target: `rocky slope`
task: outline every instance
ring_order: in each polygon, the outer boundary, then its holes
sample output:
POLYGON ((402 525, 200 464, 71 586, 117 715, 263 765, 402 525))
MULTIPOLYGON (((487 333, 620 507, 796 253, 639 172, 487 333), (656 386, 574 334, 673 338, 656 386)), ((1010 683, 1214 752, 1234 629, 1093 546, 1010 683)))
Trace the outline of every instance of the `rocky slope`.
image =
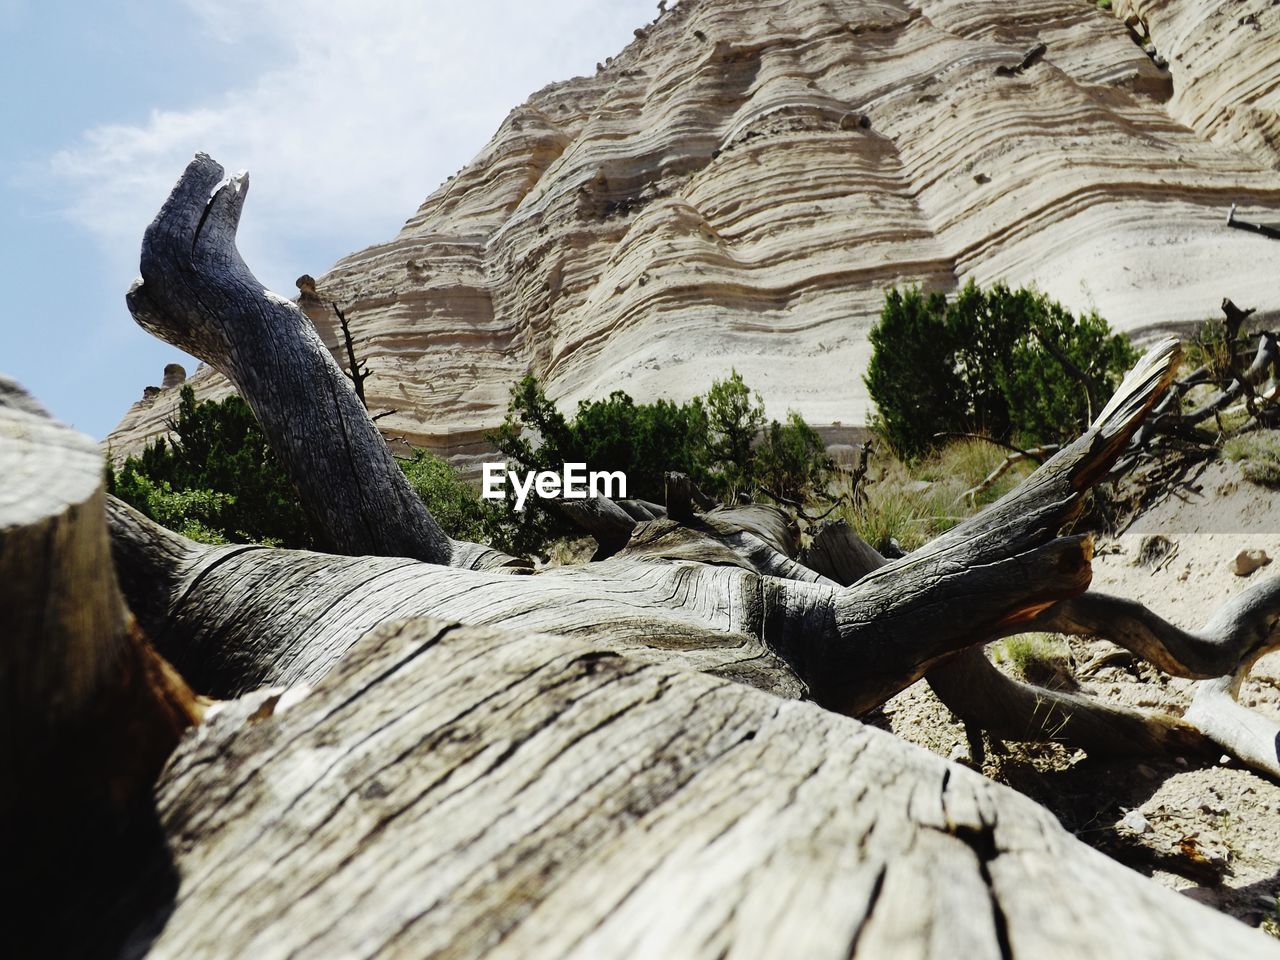
MULTIPOLYGON (((511 382, 534 371, 566 405, 620 388, 639 398, 688 397, 736 366, 777 417, 794 407, 834 440, 863 421, 869 407, 861 377, 868 355, 866 336, 887 286, 905 283, 950 290, 967 279, 1036 284, 1076 309, 1095 306, 1117 326, 1138 333, 1211 316, 1222 296, 1275 311, 1280 242, 1226 228, 1226 209, 1238 201, 1242 217, 1280 220, 1280 181, 1275 152, 1275 90, 1280 81, 1280 18, 1266 0, 1207 5, 1196 0, 1118 3, 1135 24, 1141 16, 1170 68, 1159 68, 1122 21, 1085 0, 1028 0, 1013 7, 976 0, 686 0, 637 31, 636 41, 590 76, 546 87, 512 112, 475 160, 430 196, 393 241, 344 257, 300 300, 329 340, 335 336, 329 299, 344 305, 373 374, 366 386, 372 407, 396 409, 380 426, 465 461, 485 452, 483 433, 501 420, 511 382)), ((170 389, 134 407, 107 441, 120 454, 162 429, 178 393, 170 389)), ((191 380, 201 392, 226 390, 217 374, 203 369, 191 380)))

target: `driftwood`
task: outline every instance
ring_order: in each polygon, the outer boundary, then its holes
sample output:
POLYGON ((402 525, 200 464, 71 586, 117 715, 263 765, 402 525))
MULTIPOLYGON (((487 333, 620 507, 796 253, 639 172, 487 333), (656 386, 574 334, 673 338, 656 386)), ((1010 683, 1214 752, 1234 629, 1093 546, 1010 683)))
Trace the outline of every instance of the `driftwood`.
MULTIPOLYGON (((983 731, 1001 740, 1063 743, 1101 754, 1216 756, 1225 750, 1258 770, 1280 778, 1276 724, 1235 703, 1240 678, 1273 641, 1269 638, 1280 580, 1263 581, 1225 605, 1199 633, 1181 630, 1138 603, 1091 592, 1048 608, 1030 627, 1067 633, 1104 635, 1174 675, 1220 678, 1205 683, 1185 718, 1107 703, 1087 696, 1017 681, 996 670, 979 645, 960 652, 932 668, 925 676, 934 692, 973 732, 983 731)), ((806 554, 806 562, 838 583, 848 585, 888 562, 841 522, 820 530, 806 554)))
POLYGON ((309 320, 294 303, 263 288, 238 253, 233 240, 249 185, 247 173, 223 180, 223 168, 202 155, 190 164, 159 215, 144 234, 140 278, 127 293, 129 310, 145 329, 207 362, 233 382, 252 407, 274 452, 289 473, 319 534, 339 553, 412 557, 469 568, 503 566, 511 559, 487 547, 452 541, 441 531, 401 473, 374 423, 309 320))
MULTIPOLYGON (((707 516, 706 530, 673 532, 671 520, 642 523, 633 536, 635 547, 585 569, 518 579, 443 566, 447 554, 423 565, 388 559, 349 560, 251 548, 205 552, 151 546, 138 524, 116 524, 119 563, 138 608, 161 612, 145 621, 160 648, 205 692, 223 696, 266 682, 307 681, 322 673, 373 624, 395 616, 425 615, 574 636, 604 636, 637 651, 689 658, 699 669, 747 678, 768 689, 802 689, 824 706, 853 714, 870 708, 921 677, 930 664, 984 639, 1012 632, 1050 604, 1083 592, 1088 582, 1088 545, 1084 538, 1057 538, 1059 527, 1078 512, 1083 492, 1105 474, 1172 375, 1177 346, 1166 342, 1149 354, 1087 434, 1052 460, 1005 500, 914 554, 844 589, 778 561, 780 534, 757 524, 727 535, 707 516)), ((330 358, 314 356, 318 339, 295 307, 260 291, 234 248, 234 232, 243 197, 243 177, 217 187, 223 170, 205 156, 195 159, 143 240, 143 277, 129 298, 139 322, 233 373, 272 440, 286 433, 292 451, 332 451, 338 435, 373 443, 378 434, 330 358), (269 328, 276 357, 305 358, 314 379, 327 379, 326 393, 346 391, 339 428, 326 417, 289 417, 277 379, 261 375, 257 359, 244 362, 250 373, 235 376, 231 361, 259 355, 246 347, 265 334, 258 319, 265 309, 278 312, 269 328)), ((342 500, 332 478, 298 490, 319 520, 342 500)), ((374 460, 390 463, 383 444, 374 460)), ((396 537, 417 536, 402 527, 396 537)))
POLYGON ((253 723, 233 707, 180 748, 157 791, 162 826, 178 843, 170 866, 182 880, 163 926, 138 933, 134 946, 157 956, 445 956, 454 958, 751 957, 1092 957, 1157 958, 1274 955, 1265 937, 1145 879, 1082 845, 1029 799, 848 718, 676 667, 642 662, 580 641, 421 621, 383 626, 356 645, 309 695, 280 714, 253 723))
MULTIPOLYGON (((425 615, 574 636, 602 636, 642 656, 682 658, 695 669, 745 679, 768 690, 798 690, 830 709, 855 714, 876 706, 938 664, 978 644, 1031 627, 1086 592, 1090 547, 1086 537, 1057 537, 1060 528, 1079 513, 1083 491, 1106 476, 1173 377, 1179 351, 1167 341, 1151 350, 1080 439, 1064 448, 1004 499, 911 555, 844 585, 795 561, 795 544, 776 523, 713 510, 688 521, 642 520, 660 511, 641 504, 628 546, 605 563, 527 578, 385 559, 347 560, 251 548, 209 552, 154 545, 164 539, 116 510, 117 559, 135 602, 160 648, 211 694, 225 695, 265 683, 309 681, 320 675, 371 625, 396 616, 425 615)), ((223 171, 207 157, 196 157, 143 241, 143 281, 130 301, 144 326, 167 332, 214 364, 249 354, 263 331, 251 321, 265 308, 293 309, 244 279, 251 276, 233 246, 245 181, 235 178, 215 190, 223 171), (148 309, 161 301, 170 309, 161 322, 148 309)), ((1220 674, 1235 673, 1247 658, 1268 647, 1280 600, 1268 593, 1250 623, 1231 624, 1220 674)), ((288 431, 296 448, 331 449, 337 444, 327 418, 264 424, 269 437, 288 431)), ((270 330, 276 356, 307 356, 314 335, 296 308, 270 330)), ((359 403, 342 405, 344 436, 377 436, 359 403)), ((1103 616, 1089 628, 1124 642, 1128 619, 1103 616)), ((248 398, 261 418, 282 416, 271 387, 265 400, 248 398)), ((1169 652, 1162 667, 1200 677, 1199 667, 1169 652)), ((263 376, 243 376, 242 388, 262 387, 263 376)), ((331 488, 300 488, 304 501, 331 488)), ((309 505, 323 519, 326 503, 309 505)))
MULTIPOLYGON (((1088 594, 1090 541, 1059 535, 1091 485, 1106 476, 1172 378, 1179 350, 1167 341, 1148 353, 1086 432, 999 502, 906 558, 887 563, 838 524, 828 525, 803 554, 782 512, 761 507, 708 510, 689 493, 669 505, 617 506, 635 522, 625 545, 605 561, 515 577, 497 552, 445 540, 423 506, 404 500, 397 470, 368 415, 299 312, 259 287, 233 247, 245 183, 202 156, 189 167, 143 242, 143 281, 129 296, 138 321, 223 369, 244 393, 295 478, 307 509, 342 555, 190 543, 113 500, 105 504, 119 586, 141 629, 128 649, 145 651, 144 634, 198 693, 224 700, 181 744, 156 784, 154 822, 160 842, 143 846, 105 911, 127 956, 691 956, 1145 956, 1264 955, 1270 944, 1242 926, 1151 884, 1073 840, 1035 803, 851 719, 925 675, 940 676, 992 639, 1055 622, 1085 622, 1192 673, 1213 668, 1235 677, 1272 644, 1278 601, 1262 590, 1193 637, 1113 618, 1088 594)), ((76 701, 48 621, 35 616, 33 637, 10 676, 50 677, 57 702, 76 701)), ((81 538, 46 537, 45 549, 92 584, 111 574, 81 538)), ((178 716, 116 711, 161 746, 199 712, 188 696, 178 716)), ((36 611, 65 600, 51 579, 26 580, 14 601, 36 611)), ((1247 763, 1262 727, 1242 728, 1236 703, 1217 715, 1247 763)), ((75 501, 100 540, 104 509, 96 480, 75 501)), ((98 670, 101 690, 130 690, 129 678, 98 670)), ((53 760, 75 758, 75 739, 53 741, 53 760)), ((147 684, 147 702, 171 703, 171 688, 147 684)), ((0 431, 0 458, 17 441, 0 431)))

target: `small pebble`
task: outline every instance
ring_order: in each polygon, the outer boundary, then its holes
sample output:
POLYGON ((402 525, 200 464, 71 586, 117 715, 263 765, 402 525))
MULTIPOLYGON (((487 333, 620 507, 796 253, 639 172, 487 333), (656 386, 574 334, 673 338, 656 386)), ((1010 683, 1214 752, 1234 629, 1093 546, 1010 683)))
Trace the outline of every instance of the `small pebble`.
POLYGON ((1152 826, 1145 816, 1139 810, 1135 809, 1129 811, 1120 821, 1119 825, 1137 834, 1144 834, 1149 833, 1153 830, 1152 826))
POLYGON ((1235 575, 1243 577, 1249 575, 1261 567, 1270 563, 1271 559, 1262 549, 1248 549, 1240 551, 1230 563, 1230 568, 1235 575))

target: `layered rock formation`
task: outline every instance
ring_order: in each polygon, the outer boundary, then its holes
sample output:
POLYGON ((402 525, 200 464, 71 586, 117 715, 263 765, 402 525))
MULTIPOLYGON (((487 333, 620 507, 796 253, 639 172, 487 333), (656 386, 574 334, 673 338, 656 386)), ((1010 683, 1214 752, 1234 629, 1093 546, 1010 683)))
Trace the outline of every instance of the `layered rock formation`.
MULTIPOLYGON (((917 284, 949 291, 967 279, 1036 284, 1078 310, 1095 306, 1119 328, 1139 333, 1209 317, 1223 296, 1274 311, 1280 243, 1225 228, 1226 210, 1238 201, 1241 216, 1280 219, 1280 176, 1250 138, 1243 110, 1259 110, 1280 76, 1280 21, 1269 13, 1247 29, 1267 51, 1237 69, 1199 40, 1168 42, 1170 71, 1158 69, 1120 20, 1081 0, 1029 0, 1014 7, 973 0, 689 0, 662 14, 594 75, 549 86, 514 110, 475 160, 431 195, 393 241, 347 256, 300 298, 324 336, 336 347, 332 300, 343 306, 372 375, 365 385, 371 408, 396 410, 380 427, 466 462, 486 451, 484 432, 502 420, 511 383, 532 370, 565 406, 621 388, 640 399, 689 397, 735 366, 778 418, 793 407, 832 438, 864 421, 869 405, 861 377, 869 352, 866 337, 888 285, 917 284)), ((108 442, 120 454, 162 429, 177 390, 134 407, 108 442)), ((1153 33, 1182 30, 1193 0, 1141 3, 1153 33)), ((199 370, 190 381, 202 392, 226 388, 212 371, 199 370)), ((1227 28, 1220 18, 1197 22, 1205 38, 1227 28)))
POLYGON ((1237 146, 1253 155, 1262 164, 1280 171, 1280 7, 1271 0, 1234 0, 1230 2, 1195 0, 1117 0, 1116 11, 1141 36, 1148 36, 1169 65, 1175 89, 1169 107, 1173 116, 1215 142, 1237 146))

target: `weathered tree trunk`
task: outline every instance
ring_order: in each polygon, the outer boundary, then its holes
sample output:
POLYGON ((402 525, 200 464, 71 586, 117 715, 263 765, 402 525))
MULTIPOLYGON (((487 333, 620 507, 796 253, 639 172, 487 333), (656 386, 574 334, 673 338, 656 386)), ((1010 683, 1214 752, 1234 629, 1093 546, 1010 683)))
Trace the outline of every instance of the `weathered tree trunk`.
MULTIPOLYGON (((692 540, 646 523, 635 534, 636 546, 593 568, 509 582, 441 566, 448 558, 436 550, 422 568, 391 560, 352 561, 233 549, 197 577, 154 551, 122 530, 119 559, 130 582, 173 584, 163 621, 149 623, 163 649, 211 691, 225 693, 263 682, 311 679, 377 621, 410 612, 524 629, 609 635, 613 641, 704 658, 708 669, 755 671, 756 664, 781 657, 820 703, 847 712, 865 711, 915 680, 935 661, 984 639, 1015 629, 1054 602, 1083 593, 1088 583, 1088 546, 1082 538, 1055 539, 1062 524, 1079 510, 1080 494, 1105 473, 1172 376, 1177 346, 1167 343, 1150 353, 1085 436, 1055 457, 1006 500, 905 560, 886 566, 846 590, 783 561, 754 535, 744 544, 714 529, 692 540)), ((358 427, 373 472, 399 475, 365 413, 299 310, 260 289, 234 249, 234 233, 243 199, 243 177, 214 190, 222 170, 202 155, 191 163, 143 241, 143 282, 131 292, 130 305, 144 326, 228 369, 273 438, 283 438, 285 460, 300 460, 347 445, 358 427), (315 403, 313 383, 323 381, 337 404, 333 417, 290 415, 295 392, 315 403), (264 376, 262 354, 284 358, 289 375, 264 376), (271 351, 259 343, 269 330, 271 351)), ((335 488, 361 490, 361 482, 324 474, 325 482, 300 489, 317 517, 338 509, 334 541, 349 540, 350 504, 335 488)), ((374 530, 394 518, 371 514, 360 523, 374 530)), ((398 557, 399 549, 367 549, 373 553, 398 557)), ((155 602, 136 597, 139 610, 155 602)))
POLYGON ((180 883, 169 916, 139 934, 134 947, 155 957, 238 956, 520 958, 898 958, 1190 958, 1280 955, 1268 938, 1141 877, 1080 843, 1030 800, 857 721, 668 664, 641 661, 588 641, 419 620, 382 626, 353 647, 307 697, 270 717, 270 700, 231 705, 177 752, 158 788, 158 806, 180 883))
POLYGON ((124 603, 113 572, 105 522, 102 457, 93 441, 55 422, 10 381, 0 379, 0 596, 3 639, 0 643, 0 831, 6 945, 22 954, 34 946, 45 956, 81 947, 80 933, 103 934, 94 908, 130 868, 130 847, 147 828, 151 784, 185 728, 199 717, 199 707, 183 680, 144 642, 124 603))
POLYGON ((235 235, 249 183, 247 173, 223 180, 223 168, 203 154, 191 163, 143 240, 140 280, 128 291, 127 303, 136 320, 147 330, 209 363, 232 381, 253 409, 271 445, 297 487, 306 510, 334 550, 353 555, 403 556, 464 567, 502 566, 511 560, 492 549, 449 540, 401 474, 375 425, 308 319, 294 303, 265 289, 244 262, 235 246, 235 235))
MULTIPOLYGON (((802 692, 826 707, 853 714, 868 710, 967 648, 1084 610, 1104 610, 1093 632, 1115 631, 1122 644, 1132 633, 1115 602, 1086 598, 1070 606, 1088 588, 1090 547, 1086 538, 1056 538, 1061 526, 1079 513, 1083 491, 1106 475, 1173 377, 1179 354, 1175 343, 1165 342, 1147 353, 1081 439, 1063 449, 1006 498, 915 553, 843 585, 793 560, 795 542, 765 516, 751 521, 732 511, 702 513, 680 526, 668 520, 637 523, 627 546, 605 563, 520 579, 385 559, 348 560, 239 547, 202 555, 170 544, 123 511, 114 511, 118 561, 127 581, 145 585, 132 600, 164 651, 205 691, 226 696, 260 684, 314 681, 369 627, 393 616, 428 615, 493 625, 607 639, 643 656, 681 658, 689 666, 777 691, 802 692)), ((311 355, 318 340, 299 311, 255 287, 233 244, 242 199, 242 177, 213 191, 222 169, 202 155, 193 161, 147 234, 143 249, 144 284, 130 296, 141 323, 212 359, 257 355, 262 325, 251 321, 267 306, 285 310, 289 321, 270 328, 273 355, 311 355), (173 312, 160 322, 148 310, 158 302, 173 312), (185 246, 156 238, 191 238, 194 261, 185 246)), ((248 395, 270 436, 289 433, 295 446, 308 450, 331 449, 354 428, 334 428, 325 418, 284 420, 272 387, 264 400, 248 395)), ((1215 667, 1233 674, 1244 660, 1269 647, 1280 601, 1276 591, 1261 599, 1252 621, 1232 625, 1215 667)), ((329 382, 352 401, 340 411, 377 436, 334 364, 329 382)), ((612 516, 600 538, 612 552, 625 524, 614 504, 596 504, 598 517, 612 516)), ((1173 649, 1159 666, 1196 676, 1214 676, 1173 649)), ((243 376, 242 390, 265 389, 261 376, 243 376)), ((688 493, 675 496, 677 514, 691 514, 688 493)))

